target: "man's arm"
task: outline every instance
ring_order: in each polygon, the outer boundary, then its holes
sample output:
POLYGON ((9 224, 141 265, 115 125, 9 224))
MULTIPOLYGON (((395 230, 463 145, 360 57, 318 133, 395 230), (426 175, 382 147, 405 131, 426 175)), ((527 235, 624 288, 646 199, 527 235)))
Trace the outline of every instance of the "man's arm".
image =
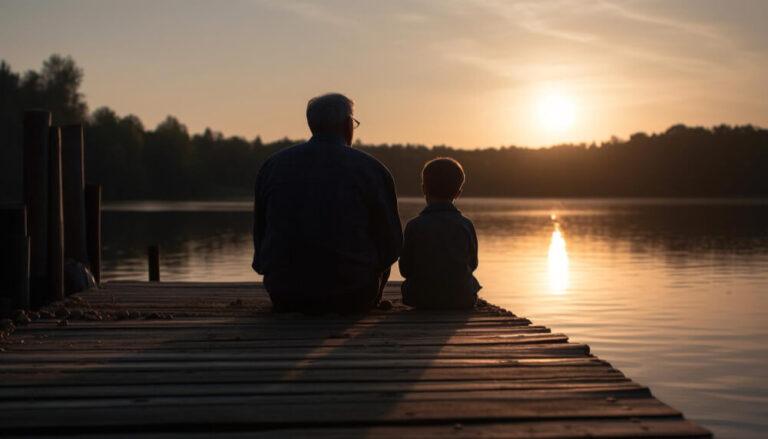
POLYGON ((403 240, 402 233, 402 228, 399 216, 397 201, 394 182, 390 173, 385 168, 382 173, 383 179, 375 201, 373 214, 374 234, 374 239, 377 245, 378 253, 382 271, 388 269, 398 258, 400 254, 403 240))

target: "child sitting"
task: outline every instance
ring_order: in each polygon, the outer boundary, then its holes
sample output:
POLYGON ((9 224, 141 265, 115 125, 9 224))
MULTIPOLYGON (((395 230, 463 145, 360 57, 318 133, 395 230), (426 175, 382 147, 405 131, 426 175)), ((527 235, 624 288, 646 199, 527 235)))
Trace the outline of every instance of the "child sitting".
POLYGON ((402 254, 399 263, 400 271, 405 280, 402 286, 403 304, 422 309, 472 309, 477 299, 477 292, 481 287, 473 274, 478 265, 478 244, 473 224, 454 206, 453 201, 460 195, 465 179, 464 171, 460 163, 451 158, 436 158, 426 163, 422 171, 422 188, 427 205, 420 215, 409 222, 405 228, 402 254))

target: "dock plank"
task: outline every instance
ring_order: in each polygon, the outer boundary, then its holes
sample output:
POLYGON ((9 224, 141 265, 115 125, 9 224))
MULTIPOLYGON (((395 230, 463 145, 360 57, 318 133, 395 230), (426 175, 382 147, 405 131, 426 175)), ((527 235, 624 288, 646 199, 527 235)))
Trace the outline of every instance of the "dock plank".
MULTIPOLYGON (((330 438, 365 438, 380 439, 403 438, 434 438, 438 439, 464 437, 492 439, 509 439, 532 438, 546 439, 589 438, 691 438, 702 439, 711 437, 707 431, 690 422, 675 419, 635 418, 631 420, 621 419, 597 420, 566 420, 523 422, 446 423, 433 425, 333 427, 321 428, 316 427, 250 430, 246 432, 218 431, 215 436, 223 439, 278 438, 288 438, 309 437, 321 439, 330 438)), ((149 439, 187 439, 210 438, 211 434, 207 432, 188 431, 159 433, 155 432, 142 432, 142 437, 149 439)), ((106 434, 101 432, 94 434, 82 434, 77 436, 84 438, 127 439, 136 437, 135 433, 121 434, 106 434)), ((59 438, 60 436, 45 436, 35 436, 39 439, 59 438)), ((7 436, 13 438, 22 436, 7 436)))
POLYGON ((390 311, 374 310, 369 315, 308 317, 296 314, 274 314, 261 283, 179 283, 113 282, 49 308, 60 317, 38 319, 3 340, 0 355, 0 421, 5 435, 31 437, 70 435, 112 438, 141 436, 162 438, 195 437, 197 431, 216 432, 223 437, 532 437, 553 438, 590 437, 710 437, 710 433, 685 419, 681 413, 654 398, 649 389, 632 381, 606 362, 591 355, 588 346, 570 341, 567 336, 484 302, 473 312, 418 312, 400 304, 397 282, 388 286, 384 296, 394 304, 390 311), (88 321, 75 318, 89 313, 103 320, 88 321))

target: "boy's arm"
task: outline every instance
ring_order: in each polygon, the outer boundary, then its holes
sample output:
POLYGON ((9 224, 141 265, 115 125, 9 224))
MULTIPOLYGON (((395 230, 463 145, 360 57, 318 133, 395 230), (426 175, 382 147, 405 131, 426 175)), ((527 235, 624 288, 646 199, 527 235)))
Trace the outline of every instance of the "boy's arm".
POLYGON ((477 269, 478 265, 478 242, 475 230, 472 222, 468 220, 470 232, 470 267, 473 271, 477 269))

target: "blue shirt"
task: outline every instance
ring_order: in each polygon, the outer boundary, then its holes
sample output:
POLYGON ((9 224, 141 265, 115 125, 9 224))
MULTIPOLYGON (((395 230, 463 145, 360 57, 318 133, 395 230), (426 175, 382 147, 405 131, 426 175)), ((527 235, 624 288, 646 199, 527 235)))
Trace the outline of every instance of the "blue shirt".
POLYGON ((264 275, 265 286, 270 293, 297 299, 353 292, 376 283, 376 279, 398 259, 402 243, 402 233, 393 178, 386 167, 370 155, 346 145, 341 138, 329 136, 314 136, 307 142, 293 146, 271 156, 259 170, 255 189, 253 270, 264 275))
POLYGON ((404 234, 403 250, 399 264, 400 271, 405 280, 402 289, 404 303, 412 306, 426 308, 466 308, 474 305, 480 286, 473 273, 478 266, 478 242, 473 224, 451 203, 434 203, 428 205, 417 217, 408 222, 404 234))

